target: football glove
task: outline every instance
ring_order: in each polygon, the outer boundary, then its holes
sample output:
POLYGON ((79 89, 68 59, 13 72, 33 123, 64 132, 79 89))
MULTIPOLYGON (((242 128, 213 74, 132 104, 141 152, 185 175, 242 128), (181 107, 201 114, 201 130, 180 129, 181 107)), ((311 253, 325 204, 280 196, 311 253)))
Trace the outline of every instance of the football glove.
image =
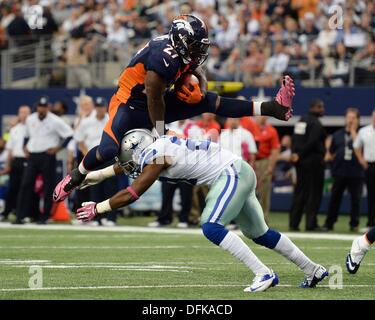
POLYGON ((175 88, 175 92, 178 99, 186 103, 191 104, 196 104, 202 101, 203 95, 200 89, 199 83, 193 83, 191 82, 187 84, 182 84, 182 85, 175 88))

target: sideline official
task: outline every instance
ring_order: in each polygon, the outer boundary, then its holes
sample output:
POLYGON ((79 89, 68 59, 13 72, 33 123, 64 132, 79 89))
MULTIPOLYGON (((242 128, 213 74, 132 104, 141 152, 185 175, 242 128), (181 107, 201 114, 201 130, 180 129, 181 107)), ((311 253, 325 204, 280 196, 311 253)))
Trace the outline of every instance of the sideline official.
POLYGON ((350 231, 358 231, 360 208, 360 203, 362 192, 364 172, 355 155, 353 149, 353 142, 356 138, 359 127, 360 114, 357 108, 347 108, 345 115, 345 128, 336 131, 333 135, 331 145, 329 149, 329 154, 332 159, 332 175, 334 179, 328 208, 328 212, 324 228, 326 232, 332 230, 337 219, 342 199, 343 194, 346 188, 351 196, 351 208, 350 231))
POLYGON ((323 191, 325 163, 324 161, 326 132, 319 119, 324 115, 324 103, 319 99, 315 99, 310 105, 308 114, 303 116, 295 125, 292 143, 292 155, 291 160, 295 163, 297 175, 297 183, 295 187, 292 206, 291 208, 289 226, 292 231, 299 231, 299 226, 304 210, 306 213, 306 231, 315 231, 320 230, 317 221, 317 216, 320 206, 323 191))
POLYGON ((21 183, 26 162, 25 154, 23 148, 26 131, 26 127, 25 122, 31 111, 29 106, 25 105, 21 105, 18 110, 18 123, 13 127, 11 129, 9 133, 9 138, 7 142, 6 147, 9 153, 6 168, 6 172, 9 173, 9 188, 6 199, 5 210, 0 218, 1 222, 6 220, 11 212, 16 209, 17 199, 21 183))
POLYGON ((40 217, 38 223, 44 225, 50 216, 52 205, 52 195, 56 181, 56 153, 67 145, 73 135, 73 130, 60 118, 49 111, 50 106, 48 97, 44 96, 39 99, 36 105, 36 111, 29 116, 26 121, 26 129, 25 152, 28 157, 27 164, 22 181, 18 199, 16 224, 23 224, 22 219, 27 216, 30 206, 32 193, 34 188, 36 177, 41 173, 43 180, 44 206, 44 212, 40 217))
POLYGON ((373 110, 372 115, 372 122, 371 124, 360 129, 357 138, 354 143, 355 152, 358 159, 361 164, 365 170, 365 178, 367 187, 368 209, 368 218, 367 227, 371 227, 375 226, 375 110, 373 110))

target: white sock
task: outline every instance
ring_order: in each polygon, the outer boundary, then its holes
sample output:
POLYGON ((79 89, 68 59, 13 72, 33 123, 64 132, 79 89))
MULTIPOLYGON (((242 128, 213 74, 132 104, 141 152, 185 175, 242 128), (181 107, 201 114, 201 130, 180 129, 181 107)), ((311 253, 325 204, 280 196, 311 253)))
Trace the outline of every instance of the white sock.
POLYGON ((78 167, 79 172, 84 175, 86 175, 90 172, 87 170, 86 170, 83 164, 83 162, 82 160, 78 167))
POLYGON ((295 264, 301 269, 303 270, 305 274, 311 274, 316 266, 316 264, 309 259, 289 238, 282 234, 281 233, 281 237, 274 250, 295 264))
POLYGON ((220 244, 220 247, 229 252, 238 259, 242 262, 255 274, 261 274, 270 273, 270 269, 265 266, 257 257, 239 236, 230 231, 229 231, 225 237, 220 244))
POLYGON ((358 243, 359 243, 360 248, 365 251, 369 250, 369 249, 371 245, 368 240, 367 237, 366 233, 365 235, 361 236, 358 243))

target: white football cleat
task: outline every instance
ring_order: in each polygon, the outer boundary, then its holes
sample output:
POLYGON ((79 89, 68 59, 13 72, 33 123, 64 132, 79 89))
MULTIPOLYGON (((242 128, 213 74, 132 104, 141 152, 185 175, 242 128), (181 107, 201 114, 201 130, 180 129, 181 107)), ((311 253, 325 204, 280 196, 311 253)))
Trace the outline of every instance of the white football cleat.
POLYGON ((252 285, 244 289, 244 292, 261 292, 267 290, 268 288, 276 286, 279 282, 279 280, 277 274, 271 270, 271 272, 266 274, 262 274, 256 275, 256 276, 253 280, 252 285))
POLYGON ((303 288, 312 288, 316 287, 317 284, 329 275, 327 271, 323 266, 319 265, 317 265, 314 269, 314 270, 310 275, 306 276, 304 280, 301 284, 300 287, 303 288))
POLYGON ((358 270, 363 259, 369 249, 360 244, 363 240, 363 236, 360 236, 353 240, 352 246, 350 251, 346 258, 346 265, 347 271, 351 274, 355 274, 358 270))

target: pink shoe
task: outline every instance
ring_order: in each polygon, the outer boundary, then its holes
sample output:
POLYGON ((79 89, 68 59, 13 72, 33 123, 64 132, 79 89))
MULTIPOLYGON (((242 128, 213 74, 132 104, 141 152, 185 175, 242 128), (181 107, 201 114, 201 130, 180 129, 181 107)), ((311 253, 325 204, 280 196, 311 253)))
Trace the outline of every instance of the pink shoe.
POLYGON ((54 192, 53 193, 53 200, 56 202, 60 202, 65 200, 73 190, 74 188, 68 192, 64 191, 65 186, 71 181, 71 177, 72 176, 68 175, 60 181, 55 188, 54 192))
POLYGON ((284 76, 282 82, 281 87, 278 92, 276 96, 276 101, 281 105, 285 107, 290 108, 292 107, 292 102, 293 98, 295 95, 295 90, 294 83, 293 79, 289 76, 284 76))

